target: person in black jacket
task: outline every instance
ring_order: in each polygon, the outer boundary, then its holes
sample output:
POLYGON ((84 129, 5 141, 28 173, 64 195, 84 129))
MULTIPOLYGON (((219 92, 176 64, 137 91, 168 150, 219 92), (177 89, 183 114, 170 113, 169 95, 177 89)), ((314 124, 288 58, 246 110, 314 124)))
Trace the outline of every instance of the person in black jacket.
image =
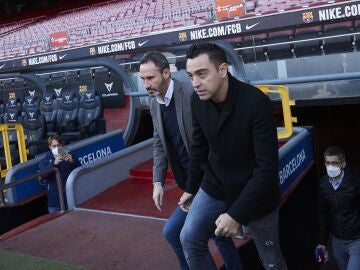
MULTIPOLYGON (((165 180, 168 164, 170 164, 176 182, 180 188, 184 190, 187 179, 188 164, 189 160, 188 150, 191 144, 192 128, 192 120, 190 104, 193 91, 191 84, 176 80, 171 78, 170 66, 165 56, 159 52, 148 52, 140 61, 140 76, 143 80, 146 89, 151 97, 150 102, 150 108, 154 129, 153 158, 154 162, 153 171, 153 199, 157 208, 161 211, 163 201, 165 180)), ((179 263, 180 269, 184 270, 189 269, 183 251, 180 241, 180 232, 187 216, 187 210, 177 206, 172 213, 165 224, 163 230, 163 235, 174 251, 177 257, 179 263)), ((231 270, 239 270, 243 269, 242 264, 235 245, 231 239, 217 236, 214 240, 224 260, 226 269, 231 270)))
POLYGON ((320 240, 317 248, 325 250, 330 234, 332 239, 333 254, 340 270, 351 270, 360 269, 360 176, 356 174, 346 167, 345 151, 339 146, 329 146, 324 152, 324 162, 326 167, 327 175, 321 179, 319 186, 319 212, 320 240))
POLYGON ((264 267, 268 269, 287 269, 279 244, 278 233, 278 210, 280 199, 278 172, 278 159, 277 136, 273 113, 273 107, 270 99, 257 88, 237 80, 229 74, 225 52, 214 43, 193 44, 187 51, 187 61, 186 68, 196 93, 193 94, 191 105, 193 117, 193 139, 190 153, 189 178, 186 184, 186 191, 180 199, 179 204, 181 205, 194 198, 180 236, 186 258, 191 269, 217 269, 209 254, 207 243, 214 233, 218 236, 232 237, 238 234, 242 225, 248 225, 251 232, 264 267), (204 176, 200 177, 203 169, 204 176))
MULTIPOLYGON (((53 135, 48 138, 48 144, 50 151, 46 153, 45 157, 41 161, 39 165, 40 170, 43 170, 55 167, 59 169, 62 185, 64 197, 65 207, 66 203, 65 188, 67 179, 70 174, 73 170, 81 165, 78 159, 70 153, 59 153, 59 147, 63 147, 63 142, 62 138, 58 135, 53 135)), ((60 204, 59 193, 56 181, 56 177, 55 173, 46 173, 48 174, 42 175, 42 179, 46 181, 47 187, 48 209, 49 213, 60 211, 60 204)))

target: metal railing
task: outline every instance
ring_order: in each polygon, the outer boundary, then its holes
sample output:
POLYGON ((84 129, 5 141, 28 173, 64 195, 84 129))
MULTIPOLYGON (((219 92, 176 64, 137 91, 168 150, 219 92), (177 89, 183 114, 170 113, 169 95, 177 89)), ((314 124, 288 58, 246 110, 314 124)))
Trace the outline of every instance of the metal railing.
POLYGON ((16 186, 32 180, 36 177, 39 179, 41 176, 50 173, 55 173, 57 186, 59 195, 61 213, 65 211, 65 203, 63 193, 62 182, 60 174, 59 169, 54 167, 55 168, 46 169, 19 179, 20 180, 16 180, 13 182, 5 184, 2 179, 1 181, 0 188, 0 204, 5 205, 7 204, 5 200, 5 198, 4 191, 7 189, 12 188, 16 186))
POLYGON ((294 106, 295 105, 295 101, 294 100, 290 100, 289 96, 289 92, 287 88, 285 86, 281 85, 255 85, 256 87, 268 95, 272 94, 273 93, 277 94, 280 96, 283 114, 284 127, 283 130, 279 130, 277 131, 277 135, 278 139, 284 139, 290 137, 293 133, 293 127, 292 123, 296 123, 297 122, 297 118, 296 117, 292 117, 291 110, 290 106, 294 106))
POLYGON ((12 141, 17 141, 20 163, 28 161, 27 160, 26 146, 25 139, 24 130, 22 124, 18 123, 8 123, 4 124, 0 124, 0 136, 2 136, 2 140, 3 144, 5 157, 6 161, 6 168, 4 169, 0 168, 1 179, 2 178, 6 177, 7 172, 11 169, 13 165, 12 160, 12 152, 14 152, 10 150, 10 136, 15 136, 8 133, 12 131, 16 133, 16 138, 12 138, 12 141))

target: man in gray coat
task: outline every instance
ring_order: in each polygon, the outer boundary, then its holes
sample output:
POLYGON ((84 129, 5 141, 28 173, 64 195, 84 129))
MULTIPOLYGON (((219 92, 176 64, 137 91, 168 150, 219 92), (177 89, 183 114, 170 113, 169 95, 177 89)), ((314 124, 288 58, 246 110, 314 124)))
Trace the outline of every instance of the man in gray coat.
MULTIPOLYGON (((150 102, 150 110, 153 121, 154 133, 153 156, 154 163, 153 170, 153 198, 155 205, 161 211, 164 193, 163 186, 169 162, 176 182, 181 189, 185 190, 187 179, 189 156, 189 148, 191 144, 192 130, 192 116, 190 103, 193 90, 191 84, 172 79, 168 61, 165 56, 157 52, 150 52, 143 57, 140 61, 140 76, 143 80, 146 89, 151 97, 150 102)), ((189 269, 188 265, 185 258, 180 240, 180 233, 186 218, 189 205, 181 205, 175 209, 165 224, 163 231, 163 235, 174 251, 176 255, 181 269, 189 269)), ((242 269, 242 265, 235 246, 231 238, 215 238, 215 242, 219 250, 222 255, 227 269, 242 269)))

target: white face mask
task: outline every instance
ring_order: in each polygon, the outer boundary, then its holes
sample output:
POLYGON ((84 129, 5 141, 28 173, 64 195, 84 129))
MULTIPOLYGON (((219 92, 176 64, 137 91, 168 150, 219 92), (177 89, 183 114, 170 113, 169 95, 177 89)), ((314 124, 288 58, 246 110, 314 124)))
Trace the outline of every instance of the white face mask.
POLYGON ((328 176, 333 178, 339 176, 341 172, 341 168, 336 166, 331 165, 327 165, 329 166, 326 166, 326 168, 328 176))
POLYGON ((56 147, 51 150, 51 151, 55 158, 59 153, 58 152, 58 147, 56 147))

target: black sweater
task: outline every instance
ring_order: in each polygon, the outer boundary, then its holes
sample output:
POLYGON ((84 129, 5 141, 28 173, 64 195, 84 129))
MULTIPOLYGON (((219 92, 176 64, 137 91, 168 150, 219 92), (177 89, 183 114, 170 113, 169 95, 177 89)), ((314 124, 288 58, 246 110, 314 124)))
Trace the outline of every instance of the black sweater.
POLYGON ((326 245, 330 233, 337 238, 351 240, 360 238, 360 176, 345 168, 343 180, 337 190, 334 190, 327 176, 320 180, 319 195, 319 213, 320 235, 320 244, 326 245))
POLYGON ((280 198, 278 172, 278 153, 276 127, 274 123, 273 108, 270 99, 257 88, 239 81, 229 75, 229 85, 227 97, 220 112, 211 101, 201 101, 195 92, 192 98, 193 124, 193 143, 191 149, 189 172, 189 178, 186 188, 187 192, 195 194, 200 185, 207 194, 216 199, 227 201, 230 206, 227 213, 240 223, 246 225, 249 221, 258 219, 268 214, 278 206, 280 198), (205 173, 202 179, 202 169, 205 173))

